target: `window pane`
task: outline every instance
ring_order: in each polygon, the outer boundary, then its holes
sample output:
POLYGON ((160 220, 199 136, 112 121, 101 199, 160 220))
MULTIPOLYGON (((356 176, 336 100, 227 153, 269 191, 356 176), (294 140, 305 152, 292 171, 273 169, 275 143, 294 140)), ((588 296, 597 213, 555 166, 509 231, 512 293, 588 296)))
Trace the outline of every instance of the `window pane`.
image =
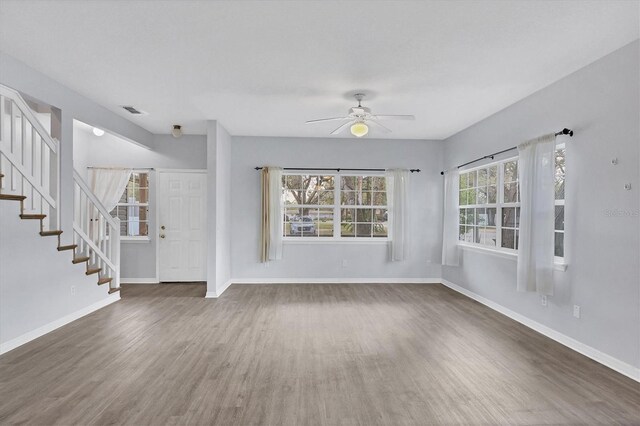
POLYGON ((353 176, 345 176, 341 177, 341 189, 349 191, 349 190, 353 191, 357 188, 356 183, 357 179, 353 176))
POLYGON ((372 180, 372 190, 377 191, 386 191, 386 178, 384 177, 373 177, 372 180))
POLYGON ((301 236, 302 233, 298 225, 303 215, 303 208, 285 208, 285 213, 284 236, 301 236), (296 223, 296 225, 292 228, 292 223, 296 223))
POLYGON ((363 192, 359 194, 357 194, 357 198, 359 202, 359 205, 371 205, 372 201, 372 196, 371 192, 363 192))
POLYGON ((513 228, 518 227, 519 223, 518 224, 519 219, 518 214, 519 216, 519 208, 511 207, 507 207, 502 209, 502 227, 509 227, 513 228))
POLYGON ((466 205, 468 204, 467 199, 467 191, 465 190, 461 190, 459 193, 459 205, 461 206, 466 205))
POLYGON ((341 204, 344 205, 356 205, 356 193, 351 191, 342 191, 341 194, 341 204))
POLYGON ((477 208, 475 212, 475 220, 474 224, 480 226, 486 226, 486 209, 484 208, 477 208))
POLYGON ((517 195, 518 186, 517 182, 510 182, 504 184, 504 201, 505 203, 516 202, 518 201, 518 193, 517 195))
POLYGON ((388 218, 388 213, 387 209, 374 209, 373 212, 373 221, 376 222, 387 222, 388 218))
POLYGON ((356 226, 356 237, 371 237, 372 235, 372 224, 370 223, 357 223, 356 226))
POLYGON ((562 232, 556 232, 555 235, 555 256, 560 257, 564 257, 564 233, 562 232))
POLYGON ((333 205, 334 203, 334 192, 332 191, 319 191, 317 194, 316 200, 316 204, 323 205, 333 205))
POLYGON ((496 246, 496 235, 497 235, 495 227, 485 227, 481 229, 480 242, 481 244, 489 246, 496 246))
POLYGON ((558 230, 564 230, 564 206, 555 206, 555 229, 558 230))
POLYGON ((333 209, 319 209, 318 213, 318 217, 316 221, 316 226, 318 229, 318 235, 321 237, 333 237, 333 221, 334 223, 333 214, 333 209))
POLYGON ((341 209, 341 222, 351 222, 355 221, 355 209, 341 209))
POLYGON ((387 222, 383 222, 385 223, 374 223, 373 226, 373 237, 387 237, 388 235, 388 226, 387 222))
POLYGON ((566 152, 564 148, 556 149, 555 156, 555 189, 556 199, 565 199, 565 170, 566 152))
POLYGON ((297 191, 285 189, 283 192, 284 203, 285 205, 292 204, 299 204, 301 200, 300 193, 300 191, 297 191))
POLYGON ((341 226, 341 236, 344 237, 355 237, 355 223, 351 222, 352 223, 342 223, 341 226))
POLYGON ((496 208, 488 208, 486 209, 487 217, 487 226, 494 227, 496 226, 496 208))
POLYGON ((286 176, 285 177, 285 188, 290 189, 302 190, 302 176, 298 175, 288 175, 286 176))
POLYGON ((372 204, 378 206, 383 206, 387 204, 386 193, 387 192, 373 192, 372 195, 372 204))
POLYGON ((459 226, 459 240, 464 241, 465 239, 465 226, 463 225, 461 226, 459 226))
POLYGON ((482 169, 477 171, 478 175, 477 179, 478 179, 477 183, 478 187, 482 187, 487 185, 487 169, 482 169))
POLYGON ((118 203, 126 203, 127 201, 127 189, 125 189, 118 203))
POLYGON ((360 209, 356 209, 356 218, 357 222, 372 222, 372 210, 370 209, 362 209, 358 208, 360 209))
POLYGON ((320 189, 325 190, 332 190, 335 188, 334 183, 334 176, 320 176, 319 179, 319 185, 320 189))
POLYGON ((471 188, 476 187, 477 185, 477 172, 475 171, 468 173, 468 187, 471 188))
POLYGON ((497 192, 496 185, 490 185, 488 188, 488 203, 493 204, 495 204, 497 201, 497 192))
POLYGON ((467 203, 468 205, 472 205, 476 204, 476 189, 467 189, 465 192, 467 193, 466 198, 467 196, 467 203))
POLYGON ((477 191, 477 204, 486 204, 488 199, 487 192, 487 188, 485 187, 479 187, 477 191))
POLYGON ((459 175, 459 188, 460 190, 465 189, 468 187, 468 175, 467 173, 463 173, 459 175))
POLYGON ((469 225, 473 225, 475 222, 475 209, 471 208, 469 209, 467 209, 466 222, 469 225))
POLYGON ((506 248, 512 249, 515 248, 515 230, 511 229, 503 229, 502 232, 502 236, 501 247, 506 248))
POLYGON ((497 183, 497 165, 493 166, 488 168, 488 182, 486 182, 490 185, 496 185, 497 183))
POLYGON ((504 182, 514 182, 518 180, 517 161, 515 160, 504 163, 504 182))

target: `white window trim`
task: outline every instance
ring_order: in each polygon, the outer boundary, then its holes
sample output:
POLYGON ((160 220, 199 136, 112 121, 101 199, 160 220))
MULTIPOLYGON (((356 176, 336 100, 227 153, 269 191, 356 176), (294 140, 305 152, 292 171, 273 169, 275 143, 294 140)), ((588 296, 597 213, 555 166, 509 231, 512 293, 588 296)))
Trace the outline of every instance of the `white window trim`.
MULTIPOLYGON (((502 225, 502 217, 501 213, 502 207, 520 207, 520 202, 503 203, 504 191, 504 172, 503 167, 498 167, 498 182, 496 184, 498 193, 496 195, 496 204, 479 204, 459 206, 458 209, 463 208, 496 208, 496 217, 501 220, 496 220, 496 231, 498 237, 496 242, 496 246, 490 246, 458 240, 456 244, 464 250, 472 251, 482 253, 513 260, 517 260, 518 254, 516 249, 502 248, 499 243, 501 243, 502 225)), ((494 165, 498 165, 518 159, 518 155, 471 168, 460 171, 461 174, 487 168, 494 165)), ((565 246, 565 257, 554 256, 554 269, 560 271, 566 271, 568 265, 565 246)), ((560 200, 555 200, 555 205, 565 205, 565 199, 560 200)), ((556 145, 556 149, 566 148, 564 143, 560 143, 556 145)), ((554 232, 561 232, 565 233, 566 230, 558 231, 554 229, 554 232)))
MULTIPOLYGON (((308 205, 309 208, 323 208, 328 209, 332 208, 334 212, 333 237, 301 237, 283 236, 283 243, 286 244, 370 244, 385 244, 391 239, 387 237, 341 237, 341 208, 349 208, 368 207, 366 206, 342 206, 340 203, 340 192, 339 185, 341 177, 358 176, 370 176, 385 177, 384 172, 368 172, 359 174, 351 172, 331 172, 319 171, 315 174, 313 170, 297 172, 293 170, 289 172, 285 171, 282 176, 295 175, 311 175, 334 176, 334 205, 308 205)), ((282 204, 283 211, 287 208, 299 208, 302 206, 294 205, 288 205, 282 204)), ((389 199, 386 206, 372 206, 370 207, 386 208, 390 219, 391 212, 388 206, 389 199)), ((391 232, 388 228, 387 233, 391 232)))
MULTIPOLYGON (((122 236, 121 234, 120 239, 121 243, 150 243, 151 239, 149 235, 143 236, 122 236)), ((149 202, 145 203, 117 203, 115 207, 147 207, 149 210, 149 202)), ((131 172, 134 173, 143 173, 148 175, 148 183, 150 184, 151 178, 151 171, 154 169, 132 169, 131 172)), ((150 219, 146 220, 148 233, 150 229, 150 219)), ((150 185, 147 189, 150 197, 150 190, 151 192, 150 185)), ((150 212, 149 213, 149 218, 151 217, 150 212)))

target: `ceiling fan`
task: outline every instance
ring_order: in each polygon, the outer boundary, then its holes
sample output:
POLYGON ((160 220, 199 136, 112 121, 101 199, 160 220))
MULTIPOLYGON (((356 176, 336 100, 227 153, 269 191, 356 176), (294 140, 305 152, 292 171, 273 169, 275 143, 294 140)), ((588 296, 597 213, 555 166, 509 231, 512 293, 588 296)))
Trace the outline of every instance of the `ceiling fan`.
POLYGON ((369 124, 373 124, 385 133, 390 133, 391 129, 383 125, 380 120, 396 119, 397 120, 413 120, 416 118, 412 115, 384 115, 372 114, 370 108, 361 106, 361 102, 365 95, 357 92, 354 96, 358 103, 358 105, 349 109, 348 116, 319 119, 306 121, 305 125, 332 121, 346 121, 329 134, 334 135, 340 133, 349 127, 352 134, 357 137, 363 137, 369 132, 369 124))

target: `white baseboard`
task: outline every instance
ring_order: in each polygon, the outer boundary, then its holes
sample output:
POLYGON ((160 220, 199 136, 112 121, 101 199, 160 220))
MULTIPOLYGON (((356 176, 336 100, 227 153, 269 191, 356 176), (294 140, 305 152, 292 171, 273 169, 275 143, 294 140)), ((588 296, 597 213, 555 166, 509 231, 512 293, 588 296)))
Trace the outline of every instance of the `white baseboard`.
POLYGON ((548 337, 565 346, 634 380, 640 382, 640 368, 633 366, 559 332, 549 327, 539 323, 479 295, 465 288, 444 279, 441 279, 442 284, 457 292, 477 301, 490 308, 548 337))
POLYGON ((233 280, 227 280, 229 281, 225 282, 221 289, 216 291, 207 291, 205 298, 218 298, 233 282, 233 280))
POLYGON ((158 278, 121 278, 120 281, 121 284, 159 284, 159 282, 158 278))
POLYGON ((101 300, 82 309, 65 316, 38 328, 15 338, 4 343, 0 344, 0 354, 3 354, 46 334, 67 324, 91 313, 115 302, 121 299, 118 291, 101 300))
POLYGON ((234 284, 395 284, 439 284, 442 280, 439 278, 235 278, 231 280, 234 284))

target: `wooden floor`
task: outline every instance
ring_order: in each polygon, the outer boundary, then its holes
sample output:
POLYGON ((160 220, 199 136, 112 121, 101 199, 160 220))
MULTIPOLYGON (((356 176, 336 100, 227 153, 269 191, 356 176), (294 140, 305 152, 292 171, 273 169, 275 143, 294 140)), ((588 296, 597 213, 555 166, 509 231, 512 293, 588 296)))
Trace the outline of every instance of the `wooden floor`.
POLYGON ((109 424, 328 425, 483 424, 640 424, 640 385, 440 285, 306 285, 232 285, 220 299, 204 299, 205 289, 203 285, 149 285, 123 286, 122 300, 0 357, 0 424, 109 424))

